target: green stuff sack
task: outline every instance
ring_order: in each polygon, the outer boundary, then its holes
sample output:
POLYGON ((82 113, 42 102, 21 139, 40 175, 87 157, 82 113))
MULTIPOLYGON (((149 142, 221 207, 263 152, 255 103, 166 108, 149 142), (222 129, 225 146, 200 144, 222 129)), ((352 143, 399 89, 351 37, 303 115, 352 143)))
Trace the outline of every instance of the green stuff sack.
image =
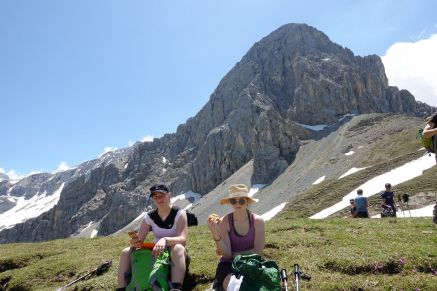
POLYGON ((232 266, 233 274, 238 277, 240 275, 244 276, 243 281, 240 287, 241 291, 247 290, 254 291, 258 290, 263 291, 281 291, 281 285, 280 272, 277 265, 274 261, 266 260, 261 256, 256 254, 252 254, 250 255, 239 255, 233 259, 232 266))
POLYGON ((168 278, 169 274, 169 268, 170 264, 169 259, 169 254, 168 250, 164 251, 155 261, 152 251, 148 249, 132 250, 131 257, 131 269, 132 275, 131 280, 125 290, 134 290, 138 291, 149 290, 154 290, 151 288, 157 287, 161 290, 169 290, 168 278))
POLYGON ((423 129, 419 129, 418 132, 417 137, 415 138, 420 138, 423 146, 428 152, 430 152, 434 153, 433 141, 432 138, 428 138, 423 135, 423 129))

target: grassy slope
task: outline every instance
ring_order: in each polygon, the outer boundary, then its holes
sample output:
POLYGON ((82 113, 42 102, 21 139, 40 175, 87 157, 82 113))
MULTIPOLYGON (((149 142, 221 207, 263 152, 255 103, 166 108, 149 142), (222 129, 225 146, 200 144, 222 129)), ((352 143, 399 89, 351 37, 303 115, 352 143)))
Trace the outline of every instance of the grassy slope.
MULTIPOLYGON (((430 218, 367 220, 332 218, 324 220, 312 220, 300 218, 288 218, 283 216, 267 223, 267 246, 264 252, 265 256, 275 260, 281 268, 286 268, 291 272, 294 261, 299 264, 303 272, 310 274, 313 279, 309 282, 302 282, 302 286, 307 290, 412 290, 417 287, 423 290, 431 290, 436 287, 437 277, 431 273, 437 269, 437 230, 430 218)), ((105 260, 112 259, 115 263, 108 273, 74 285, 77 290, 100 289, 114 289, 116 280, 117 260, 119 252, 128 241, 128 235, 88 239, 69 239, 30 244, 6 244, 0 250, 0 264, 1 268, 15 264, 22 267, 5 271, 0 273, 0 281, 4 284, 9 277, 8 290, 52 290, 91 270, 105 260)), ((191 278, 196 290, 205 290, 213 279, 217 257, 206 226, 190 227, 189 249, 192 259, 191 278)))
MULTIPOLYGON (((363 164, 358 166, 367 168, 339 180, 335 179, 326 180, 319 184, 300 194, 288 204, 287 211, 282 212, 281 216, 299 218, 308 217, 339 201, 353 189, 374 177, 382 174, 393 168, 398 167, 425 154, 425 150, 419 150, 421 147, 420 141, 415 139, 415 135, 418 130, 413 128, 396 133, 390 136, 382 137, 380 142, 376 143, 369 152, 370 154, 362 159, 363 164)), ((412 198, 416 195, 428 191, 437 193, 437 183, 435 183, 435 177, 437 177, 437 168, 433 167, 426 171, 424 175, 397 185, 393 188, 396 193, 409 193, 412 198)), ((375 194, 369 201, 371 214, 375 214, 380 211, 380 199, 375 194)), ((346 209, 333 216, 343 216, 348 214, 349 209, 346 209)), ((436 198, 427 200, 428 204, 435 202, 436 198)), ((382 191, 383 185, 380 186, 382 191)))
MULTIPOLYGON (((332 218, 321 220, 310 220, 305 218, 333 204, 355 187, 367 180, 388 170, 420 156, 424 152, 417 152, 421 145, 414 138, 416 129, 401 131, 390 137, 382 137, 364 160, 371 167, 339 180, 328 180, 299 195, 278 217, 267 223, 267 245, 263 255, 276 261, 281 268, 286 268, 291 272, 294 261, 300 264, 302 271, 312 275, 312 282, 302 282, 301 288, 307 290, 413 290, 417 288, 424 290, 434 290, 437 285, 437 274, 433 274, 437 268, 437 229, 430 218, 367 220, 332 218)), ((115 287, 118 256, 121 249, 128 244, 128 235, 89 239, 68 239, 29 244, 3 244, 0 249, 0 290, 52 290, 63 285, 93 269, 105 260, 113 259, 113 266, 108 273, 74 285, 76 290, 111 289, 115 287)), ((217 259, 212 241, 205 226, 190 228, 188 248, 192 259, 191 270, 191 281, 195 290, 204 290, 209 286, 213 279, 217 259)), ((413 197, 423 192, 434 193, 428 201, 435 200, 437 167, 433 167, 421 176, 396 186, 398 193, 408 192, 413 197)), ((377 211, 379 200, 375 197, 370 199, 373 211, 377 211)), ((335 215, 340 216, 347 214, 347 210, 335 215)))

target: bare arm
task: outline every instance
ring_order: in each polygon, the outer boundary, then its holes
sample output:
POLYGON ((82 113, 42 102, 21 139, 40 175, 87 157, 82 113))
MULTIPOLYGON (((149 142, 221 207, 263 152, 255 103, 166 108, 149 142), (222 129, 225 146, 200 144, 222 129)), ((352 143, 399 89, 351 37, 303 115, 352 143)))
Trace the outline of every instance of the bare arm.
POLYGON ((208 226, 211 232, 213 240, 215 241, 216 247, 216 253, 226 258, 232 258, 232 254, 229 235, 229 226, 228 217, 226 216, 221 219, 213 219, 208 221, 208 226))
POLYGON ((166 240, 168 246, 172 246, 177 244, 186 245, 188 231, 187 228, 187 217, 185 212, 183 212, 180 217, 177 223, 177 236, 173 237, 167 237, 163 238, 166 240))
POLYGON ((431 138, 433 136, 437 134, 437 128, 435 124, 431 122, 429 122, 425 127, 423 131, 423 135, 427 138, 431 138))
POLYGON ((143 219, 138 234, 136 238, 132 238, 130 242, 132 248, 133 247, 139 248, 144 241, 147 236, 148 232, 149 232, 150 226, 146 221, 147 220, 143 219))
POLYGON ((264 221, 262 217, 258 215, 255 215, 255 225, 254 223, 255 229, 255 235, 254 248, 246 251, 238 252, 233 253, 233 257, 234 257, 241 254, 256 254, 261 255, 265 246, 265 225, 264 221))

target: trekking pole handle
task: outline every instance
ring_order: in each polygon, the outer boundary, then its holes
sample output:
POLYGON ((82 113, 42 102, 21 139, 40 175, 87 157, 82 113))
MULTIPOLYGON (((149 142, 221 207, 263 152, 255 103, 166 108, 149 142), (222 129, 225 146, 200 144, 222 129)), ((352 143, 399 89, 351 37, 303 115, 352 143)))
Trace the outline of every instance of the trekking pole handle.
POLYGON ((300 277, 300 274, 299 265, 295 263, 294 266, 294 275, 298 277, 300 277))
POLYGON ((286 269, 282 269, 280 272, 280 274, 281 280, 284 285, 285 289, 285 291, 289 291, 288 290, 287 274, 286 269))
POLYGON ((281 279, 283 282, 286 282, 288 278, 287 277, 286 269, 282 269, 280 273, 281 279))

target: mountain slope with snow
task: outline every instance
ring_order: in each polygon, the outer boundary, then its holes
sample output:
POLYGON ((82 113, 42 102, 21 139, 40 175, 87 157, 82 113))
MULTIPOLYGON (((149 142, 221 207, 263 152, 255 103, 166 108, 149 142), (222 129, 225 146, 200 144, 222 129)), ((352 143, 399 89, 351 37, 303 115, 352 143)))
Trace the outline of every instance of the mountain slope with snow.
MULTIPOLYGON (((0 242, 38 241, 87 234, 109 235, 125 227, 143 211, 150 202, 147 192, 152 183, 163 182, 169 185, 175 197, 190 192, 209 197, 203 200, 193 196, 178 200, 182 207, 191 207, 201 217, 218 208, 211 193, 223 195, 227 179, 239 177, 236 181, 252 185, 266 185, 254 195, 261 200, 252 209, 267 217, 303 192, 314 187, 322 186, 333 178, 337 179, 353 167, 364 168, 375 162, 386 161, 391 156, 363 156, 371 150, 367 148, 387 136, 419 123, 413 116, 425 116, 436 109, 416 101, 408 91, 389 86, 381 59, 374 55, 362 57, 333 42, 322 32, 306 24, 287 24, 274 31, 253 45, 237 64, 223 77, 205 105, 197 114, 179 126, 175 132, 149 142, 139 142, 128 148, 108 152, 96 159, 59 173, 42 173, 29 176, 15 183, 7 180, 0 181, 0 212, 15 211, 18 202, 31 203, 45 193, 53 193, 64 184, 56 205, 47 203, 38 216, 31 215, 0 231, 0 242), (374 113, 387 114, 368 118, 360 116, 374 113), (388 113, 401 114, 390 117, 388 113), (352 126, 346 126, 352 118, 352 126), (360 136, 370 137, 365 141, 360 136), (390 118, 395 118, 396 122, 390 122, 390 118), (246 172, 241 170, 249 165, 246 172)), ((371 149, 376 155, 380 150, 371 149)), ((339 180, 347 182, 347 176, 339 180)), ((401 155, 393 150, 392 155, 401 155)))

